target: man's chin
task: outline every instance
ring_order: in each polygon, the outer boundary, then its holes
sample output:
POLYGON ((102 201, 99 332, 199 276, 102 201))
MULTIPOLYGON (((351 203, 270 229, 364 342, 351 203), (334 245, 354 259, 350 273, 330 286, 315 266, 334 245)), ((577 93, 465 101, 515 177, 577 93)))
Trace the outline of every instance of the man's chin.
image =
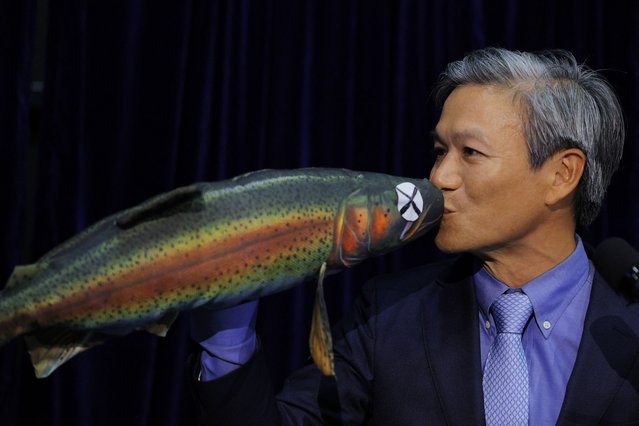
POLYGON ((445 235, 441 235, 441 231, 436 237, 434 241, 438 249, 444 253, 453 254, 463 252, 469 249, 459 242, 454 239, 449 238, 445 235))

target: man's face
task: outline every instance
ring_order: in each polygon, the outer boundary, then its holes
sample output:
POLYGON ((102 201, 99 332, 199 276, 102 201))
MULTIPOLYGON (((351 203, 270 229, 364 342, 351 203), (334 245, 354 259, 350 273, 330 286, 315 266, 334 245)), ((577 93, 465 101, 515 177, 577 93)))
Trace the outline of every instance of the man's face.
POLYGON ((456 88, 446 100, 434 136, 437 159, 431 171, 430 181, 444 192, 445 211, 436 240, 437 247, 446 252, 456 252, 467 251, 488 256, 495 251, 522 248, 532 237, 540 233, 541 224, 547 219, 548 210, 545 205, 545 190, 551 181, 543 166, 540 170, 532 170, 529 164, 527 146, 524 138, 520 111, 508 89, 491 86, 467 85, 456 88))

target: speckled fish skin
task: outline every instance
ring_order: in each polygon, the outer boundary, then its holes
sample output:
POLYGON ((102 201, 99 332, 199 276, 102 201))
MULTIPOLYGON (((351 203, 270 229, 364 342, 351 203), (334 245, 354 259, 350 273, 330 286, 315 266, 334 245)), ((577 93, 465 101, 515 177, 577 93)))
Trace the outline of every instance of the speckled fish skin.
POLYGON ((423 235, 440 218, 443 205, 441 194, 426 180, 404 178, 374 173, 315 168, 291 170, 267 170, 251 173, 226 181, 194 184, 151 199, 138 206, 107 217, 48 253, 35 264, 15 270, 7 286, 0 294, 0 345, 19 335, 53 327, 74 330, 96 330, 104 333, 121 335, 155 322, 165 315, 210 303, 224 307, 280 291, 317 276, 323 261, 333 271, 396 248, 423 235), (424 210, 408 236, 402 240, 407 224, 398 211, 395 185, 408 181, 419 187, 425 201, 424 210))

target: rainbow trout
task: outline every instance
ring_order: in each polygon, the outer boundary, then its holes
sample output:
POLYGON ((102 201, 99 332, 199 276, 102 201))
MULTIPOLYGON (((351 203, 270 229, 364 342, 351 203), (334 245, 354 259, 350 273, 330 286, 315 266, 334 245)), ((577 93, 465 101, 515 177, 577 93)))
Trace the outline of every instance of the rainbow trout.
POLYGON ((319 275, 319 287, 311 339, 311 353, 324 374, 333 373, 330 335, 321 292, 321 282, 325 270, 329 273, 355 264, 371 256, 387 252, 419 237, 440 219, 443 207, 442 194, 426 180, 407 179, 382 174, 335 169, 312 168, 286 171, 267 170, 246 174, 227 181, 192 184, 155 197, 139 205, 103 219, 49 252, 34 264, 16 267, 0 296, 0 345, 24 333, 37 377, 45 377, 76 354, 109 338, 142 329, 164 336, 179 312, 203 305, 225 307, 284 290, 319 275))

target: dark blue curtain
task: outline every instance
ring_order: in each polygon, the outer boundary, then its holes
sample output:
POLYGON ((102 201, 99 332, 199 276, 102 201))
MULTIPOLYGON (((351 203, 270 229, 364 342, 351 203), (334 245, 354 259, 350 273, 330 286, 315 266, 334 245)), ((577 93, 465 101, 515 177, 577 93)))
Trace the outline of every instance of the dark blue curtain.
MULTIPOLYGON (((151 196, 191 182, 217 180, 260 168, 342 167, 416 177, 426 176, 432 163, 429 134, 439 115, 429 99, 430 89, 445 64, 476 48, 493 45, 522 50, 563 47, 608 77, 617 90, 628 119, 628 136, 622 168, 615 176, 600 218, 581 235, 592 244, 617 234, 639 248, 639 135, 636 123, 639 111, 639 3, 632 1, 485 1, 481 0, 377 1, 248 1, 143 1, 49 0, 48 5, 43 105, 33 102, 31 87, 36 1, 0 1, 0 165, 2 183, 0 283, 5 283, 14 265, 30 263, 56 245, 110 213, 132 206, 151 196)), ((82 353, 47 379, 36 380, 21 338, 0 349, 0 425, 186 425, 195 423, 196 408, 189 393, 185 361, 193 347, 188 337, 188 315, 182 315, 164 340, 139 332, 82 353)), ((307 339, 314 286, 312 282, 261 301, 258 328, 276 382, 308 360, 307 339)), ((410 247, 329 278, 326 283, 329 312, 333 323, 348 309, 362 282, 374 274, 426 262, 439 256, 428 237, 410 247)))

